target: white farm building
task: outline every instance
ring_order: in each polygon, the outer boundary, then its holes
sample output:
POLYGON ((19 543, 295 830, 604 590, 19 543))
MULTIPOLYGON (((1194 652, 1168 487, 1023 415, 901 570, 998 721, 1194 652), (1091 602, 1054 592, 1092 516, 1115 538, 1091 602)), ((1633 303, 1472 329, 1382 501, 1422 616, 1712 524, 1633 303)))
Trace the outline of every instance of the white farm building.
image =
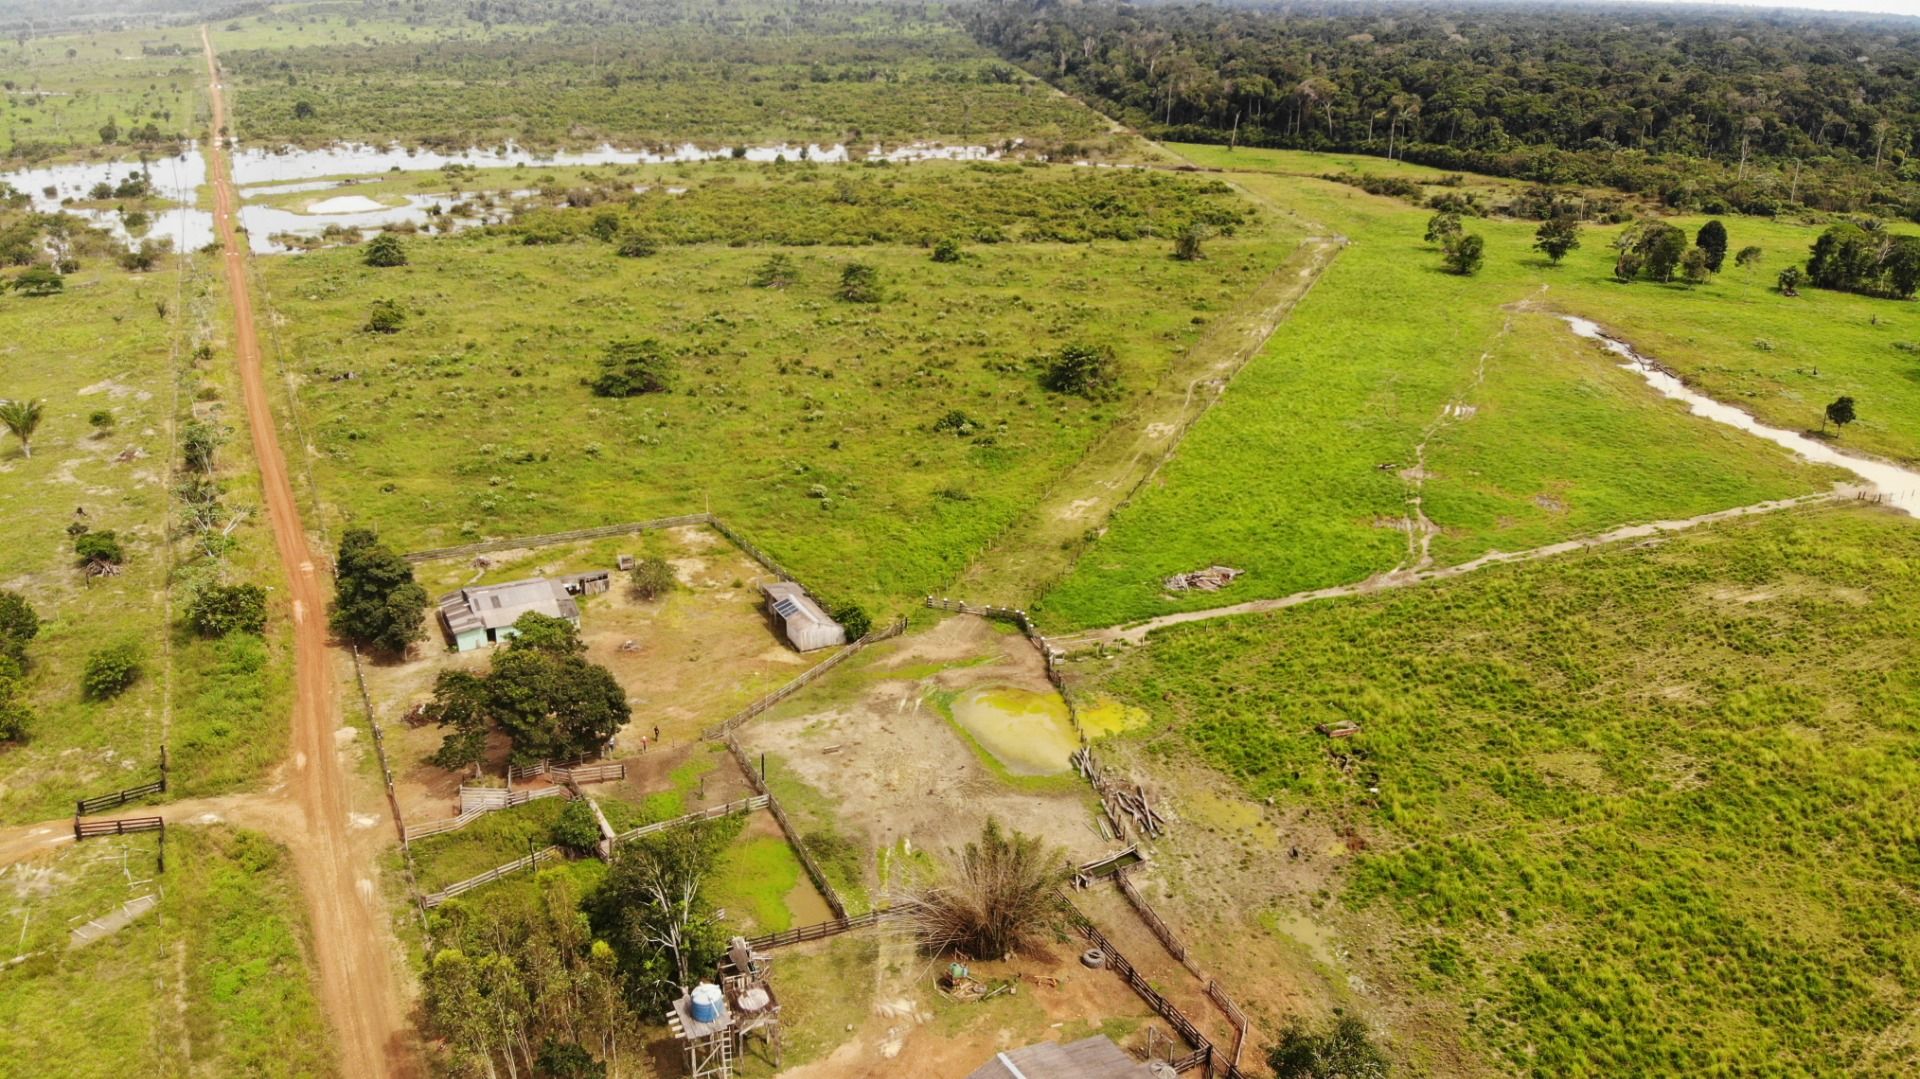
POLYGON ((510 639, 516 635, 512 625, 521 615, 531 612, 567 620, 577 627, 580 623, 580 611, 566 582, 536 577, 502 584, 468 587, 445 596, 439 601, 440 614, 456 651, 468 651, 510 639))
POLYGON ((796 650, 804 652, 846 644, 846 633, 843 627, 829 617, 799 585, 789 582, 777 582, 762 585, 770 617, 780 625, 787 639, 796 650))

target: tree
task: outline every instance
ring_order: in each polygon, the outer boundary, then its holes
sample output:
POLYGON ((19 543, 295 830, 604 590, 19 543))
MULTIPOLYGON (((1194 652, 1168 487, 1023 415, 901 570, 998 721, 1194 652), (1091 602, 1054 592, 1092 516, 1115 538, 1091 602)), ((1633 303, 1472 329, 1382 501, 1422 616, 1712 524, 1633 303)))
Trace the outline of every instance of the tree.
POLYGON ((944 263, 948 264, 961 262, 962 256, 962 250, 959 243, 951 238, 942 238, 934 244, 931 254, 931 260, 936 263, 944 263))
POLYGON ((1639 253, 1643 259, 1644 271, 1649 277, 1662 282, 1671 281, 1688 247, 1684 232, 1677 227, 1659 222, 1645 233, 1639 253))
POLYGON ((103 700, 117 696, 137 680, 142 671, 139 650, 132 642, 122 642, 99 648, 90 654, 84 666, 81 682, 84 694, 90 699, 103 700))
POLYGON ((586 645, 580 638, 577 627, 568 619, 545 615, 535 612, 527 612, 516 619, 508 645, 509 649, 532 649, 556 655, 578 655, 585 653, 586 645))
POLYGON ((1854 399, 1850 396, 1843 395, 1827 405, 1824 411, 1821 432, 1825 432, 1829 422, 1838 427, 1843 427, 1854 421, 1856 417, 1854 399))
POLYGON ((387 268, 402 266, 408 264, 408 257, 405 249, 398 237, 391 233, 383 232, 368 243, 363 253, 363 261, 368 267, 387 268))
POLYGON ((843 604, 833 611, 831 617, 844 628, 849 639, 856 640, 867 635, 872 630, 872 618, 859 604, 843 604))
POLYGON ((125 552, 113 530, 86 532, 75 537, 74 549, 84 566, 92 568, 122 565, 125 560, 125 552))
POLYGON ((587 661, 581 654, 534 645, 523 646, 517 640, 507 650, 496 655, 486 677, 487 709, 492 721, 512 739, 514 763, 525 764, 544 759, 558 759, 594 753, 604 746, 631 717, 624 690, 605 668, 587 661))
POLYGON ((1763 256, 1763 250, 1759 246, 1749 245, 1741 249, 1735 256, 1736 266, 1744 270, 1751 271, 1751 267, 1757 264, 1763 256))
POLYGON ((836 296, 843 301, 852 303, 873 304, 881 301, 883 293, 877 269, 868 264, 855 262, 843 269, 836 296))
POLYGON ((64 288, 64 277, 53 268, 42 266, 32 266, 20 273, 13 281, 13 289, 22 295, 39 297, 51 295, 61 292, 64 288))
POLYGON ((1269 1050, 1268 1063, 1279 1079, 1378 1079, 1387 1075, 1390 1065, 1384 1054, 1371 1042, 1364 1023, 1351 1015, 1341 1015, 1324 1031, 1316 1032, 1296 1020, 1282 1030, 1277 1041, 1269 1050))
POLYGON ((405 311, 396 301, 385 299, 372 301, 368 320, 365 327, 368 332, 382 334, 393 334, 399 332, 404 326, 406 319, 405 311))
POLYGON ((443 728, 450 728, 431 760, 434 765, 450 772, 477 766, 484 758, 486 737, 491 728, 487 700, 487 687, 483 677, 467 670, 442 670, 436 679, 432 698, 424 709, 425 717, 443 728))
POLYGON ((211 473, 214 469, 217 450, 223 439, 223 432, 215 425, 195 419, 184 425, 181 432, 181 450, 183 462, 190 471, 205 474, 211 473))
POLYGON ((328 621, 334 633, 361 646, 392 655, 403 655, 411 644, 424 638, 424 614, 429 597, 415 580, 410 564, 379 541, 377 534, 368 528, 350 528, 343 534, 337 560, 335 594, 328 621))
POLYGON ((649 338, 642 340, 619 340, 608 345, 601 359, 599 373, 588 383, 596 396, 622 398, 666 391, 669 387, 676 359, 672 351, 656 339, 649 338))
POLYGON ((756 271, 752 280, 753 287, 764 288, 784 288, 793 283, 796 273, 794 264, 790 257, 782 253, 777 253, 770 256, 756 271))
POLYGON ((0 402, 0 422, 20 443, 23 457, 31 458, 31 441, 42 420, 44 403, 40 401, 20 399, 0 402))
POLYGON ((669 1004, 682 988, 691 988, 693 973, 710 971, 725 947, 724 932, 703 887, 720 851, 740 828, 743 818, 733 817, 655 833, 618 847, 604 881, 593 896, 589 912, 594 927, 615 949, 635 1003, 656 1010, 669 1004))
POLYGON ((1698 284, 1706 282, 1712 275, 1710 254, 1704 248, 1694 247, 1686 250, 1682 257, 1680 265, 1682 276, 1688 284, 1698 284))
POLYGON ((1093 400, 1105 399, 1117 394, 1119 378, 1117 358, 1111 347, 1071 342, 1049 358, 1041 378, 1042 386, 1051 392, 1081 396, 1093 400))
POLYGON ((1443 243, 1443 266, 1450 273, 1466 276, 1476 273, 1482 266, 1484 259, 1484 239, 1476 234, 1461 233, 1446 237, 1443 243))
POLYGON ((316 108, 309 102, 303 99, 295 102, 292 111, 294 120, 306 120, 313 119, 316 115, 316 108))
POLYGON ((1206 226, 1198 222, 1190 222, 1176 235, 1173 257, 1182 261, 1196 261, 1204 258, 1203 243, 1212 236, 1206 226))
POLYGON ((1639 253, 1631 248, 1622 248, 1618 252, 1614 269, 1614 277, 1621 282, 1630 282, 1637 279, 1644 261, 1639 253))
POLYGON ((250 584, 227 585, 211 584, 197 589, 190 600, 187 615, 189 622, 201 636, 216 638, 235 632, 258 634, 264 633, 266 618, 266 591, 259 586, 250 584))
POLYGON ((1718 274, 1721 270, 1728 250, 1729 242, 1727 230, 1721 221, 1716 219, 1706 222, 1698 231, 1695 238, 1695 245, 1705 253, 1709 272, 1718 274))
POLYGON ((1798 289, 1805 280, 1805 274, 1796 266, 1788 266, 1781 271, 1777 279, 1778 290, 1782 295, 1791 297, 1798 295, 1798 289))
POLYGON ((0 655, 10 656, 17 664, 23 665, 26 646, 37 635, 40 624, 37 614, 24 597, 12 590, 0 590, 0 655))
POLYGON ((593 854, 602 838, 597 818, 591 806, 583 799, 577 799, 568 803, 551 827, 550 837, 554 844, 580 854, 593 854))
POLYGON ((1534 248, 1542 252, 1556 265, 1570 252, 1580 246, 1578 222, 1569 215, 1556 215, 1543 220, 1536 233, 1534 248))
POLYGON ((673 590, 677 583, 673 567, 663 559, 656 556, 650 556, 639 559, 630 573, 630 579, 634 593, 643 600, 651 601, 673 590))
POLYGON ((1463 230, 1460 214, 1456 212, 1444 211, 1434 215, 1429 219, 1425 234, 1425 242, 1438 246, 1443 245, 1448 238, 1460 234, 1463 230))

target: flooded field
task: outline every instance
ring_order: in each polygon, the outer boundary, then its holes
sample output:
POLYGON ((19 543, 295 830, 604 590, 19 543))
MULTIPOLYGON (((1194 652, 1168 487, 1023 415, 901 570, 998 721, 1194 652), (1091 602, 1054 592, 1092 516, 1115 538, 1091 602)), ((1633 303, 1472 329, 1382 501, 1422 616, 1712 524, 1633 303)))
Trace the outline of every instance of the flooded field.
POLYGON ((1622 366, 1636 373, 1663 396, 1688 403, 1692 413, 1770 441, 1816 463, 1833 465, 1859 475, 1889 504, 1910 515, 1920 516, 1920 473, 1891 463, 1840 451, 1827 442, 1812 436, 1763 425, 1746 411, 1698 393, 1656 363, 1636 352, 1631 346, 1606 334, 1596 322, 1571 316, 1565 318, 1576 335, 1597 341, 1624 360, 1622 366))

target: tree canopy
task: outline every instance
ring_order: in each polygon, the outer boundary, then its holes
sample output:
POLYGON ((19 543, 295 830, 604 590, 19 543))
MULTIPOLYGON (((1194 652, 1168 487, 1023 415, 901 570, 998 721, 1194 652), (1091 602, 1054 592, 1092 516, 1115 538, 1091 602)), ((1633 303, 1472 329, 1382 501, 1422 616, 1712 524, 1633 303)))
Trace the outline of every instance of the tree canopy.
POLYGON ((391 654, 404 653, 410 645, 424 638, 424 614, 429 597, 415 581, 411 567, 401 556, 381 543, 376 533, 366 528, 351 528, 343 535, 336 565, 335 595, 328 622, 333 632, 360 645, 391 654))

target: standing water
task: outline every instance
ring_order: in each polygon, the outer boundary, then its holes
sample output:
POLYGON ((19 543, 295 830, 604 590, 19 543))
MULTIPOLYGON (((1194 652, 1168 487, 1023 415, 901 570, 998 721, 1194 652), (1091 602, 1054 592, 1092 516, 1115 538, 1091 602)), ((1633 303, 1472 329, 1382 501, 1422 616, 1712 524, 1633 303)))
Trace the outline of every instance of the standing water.
POLYGON ((1698 393, 1623 342, 1607 335, 1596 322, 1576 317, 1563 316, 1577 336, 1599 341, 1609 350, 1626 360, 1621 366, 1636 373, 1665 397, 1686 402, 1693 413, 1752 434, 1783 447, 1810 461, 1840 467, 1862 478, 1889 504, 1910 515, 1920 516, 1920 473, 1891 463, 1841 452, 1825 442, 1806 435, 1764 425, 1743 410, 1698 393))

